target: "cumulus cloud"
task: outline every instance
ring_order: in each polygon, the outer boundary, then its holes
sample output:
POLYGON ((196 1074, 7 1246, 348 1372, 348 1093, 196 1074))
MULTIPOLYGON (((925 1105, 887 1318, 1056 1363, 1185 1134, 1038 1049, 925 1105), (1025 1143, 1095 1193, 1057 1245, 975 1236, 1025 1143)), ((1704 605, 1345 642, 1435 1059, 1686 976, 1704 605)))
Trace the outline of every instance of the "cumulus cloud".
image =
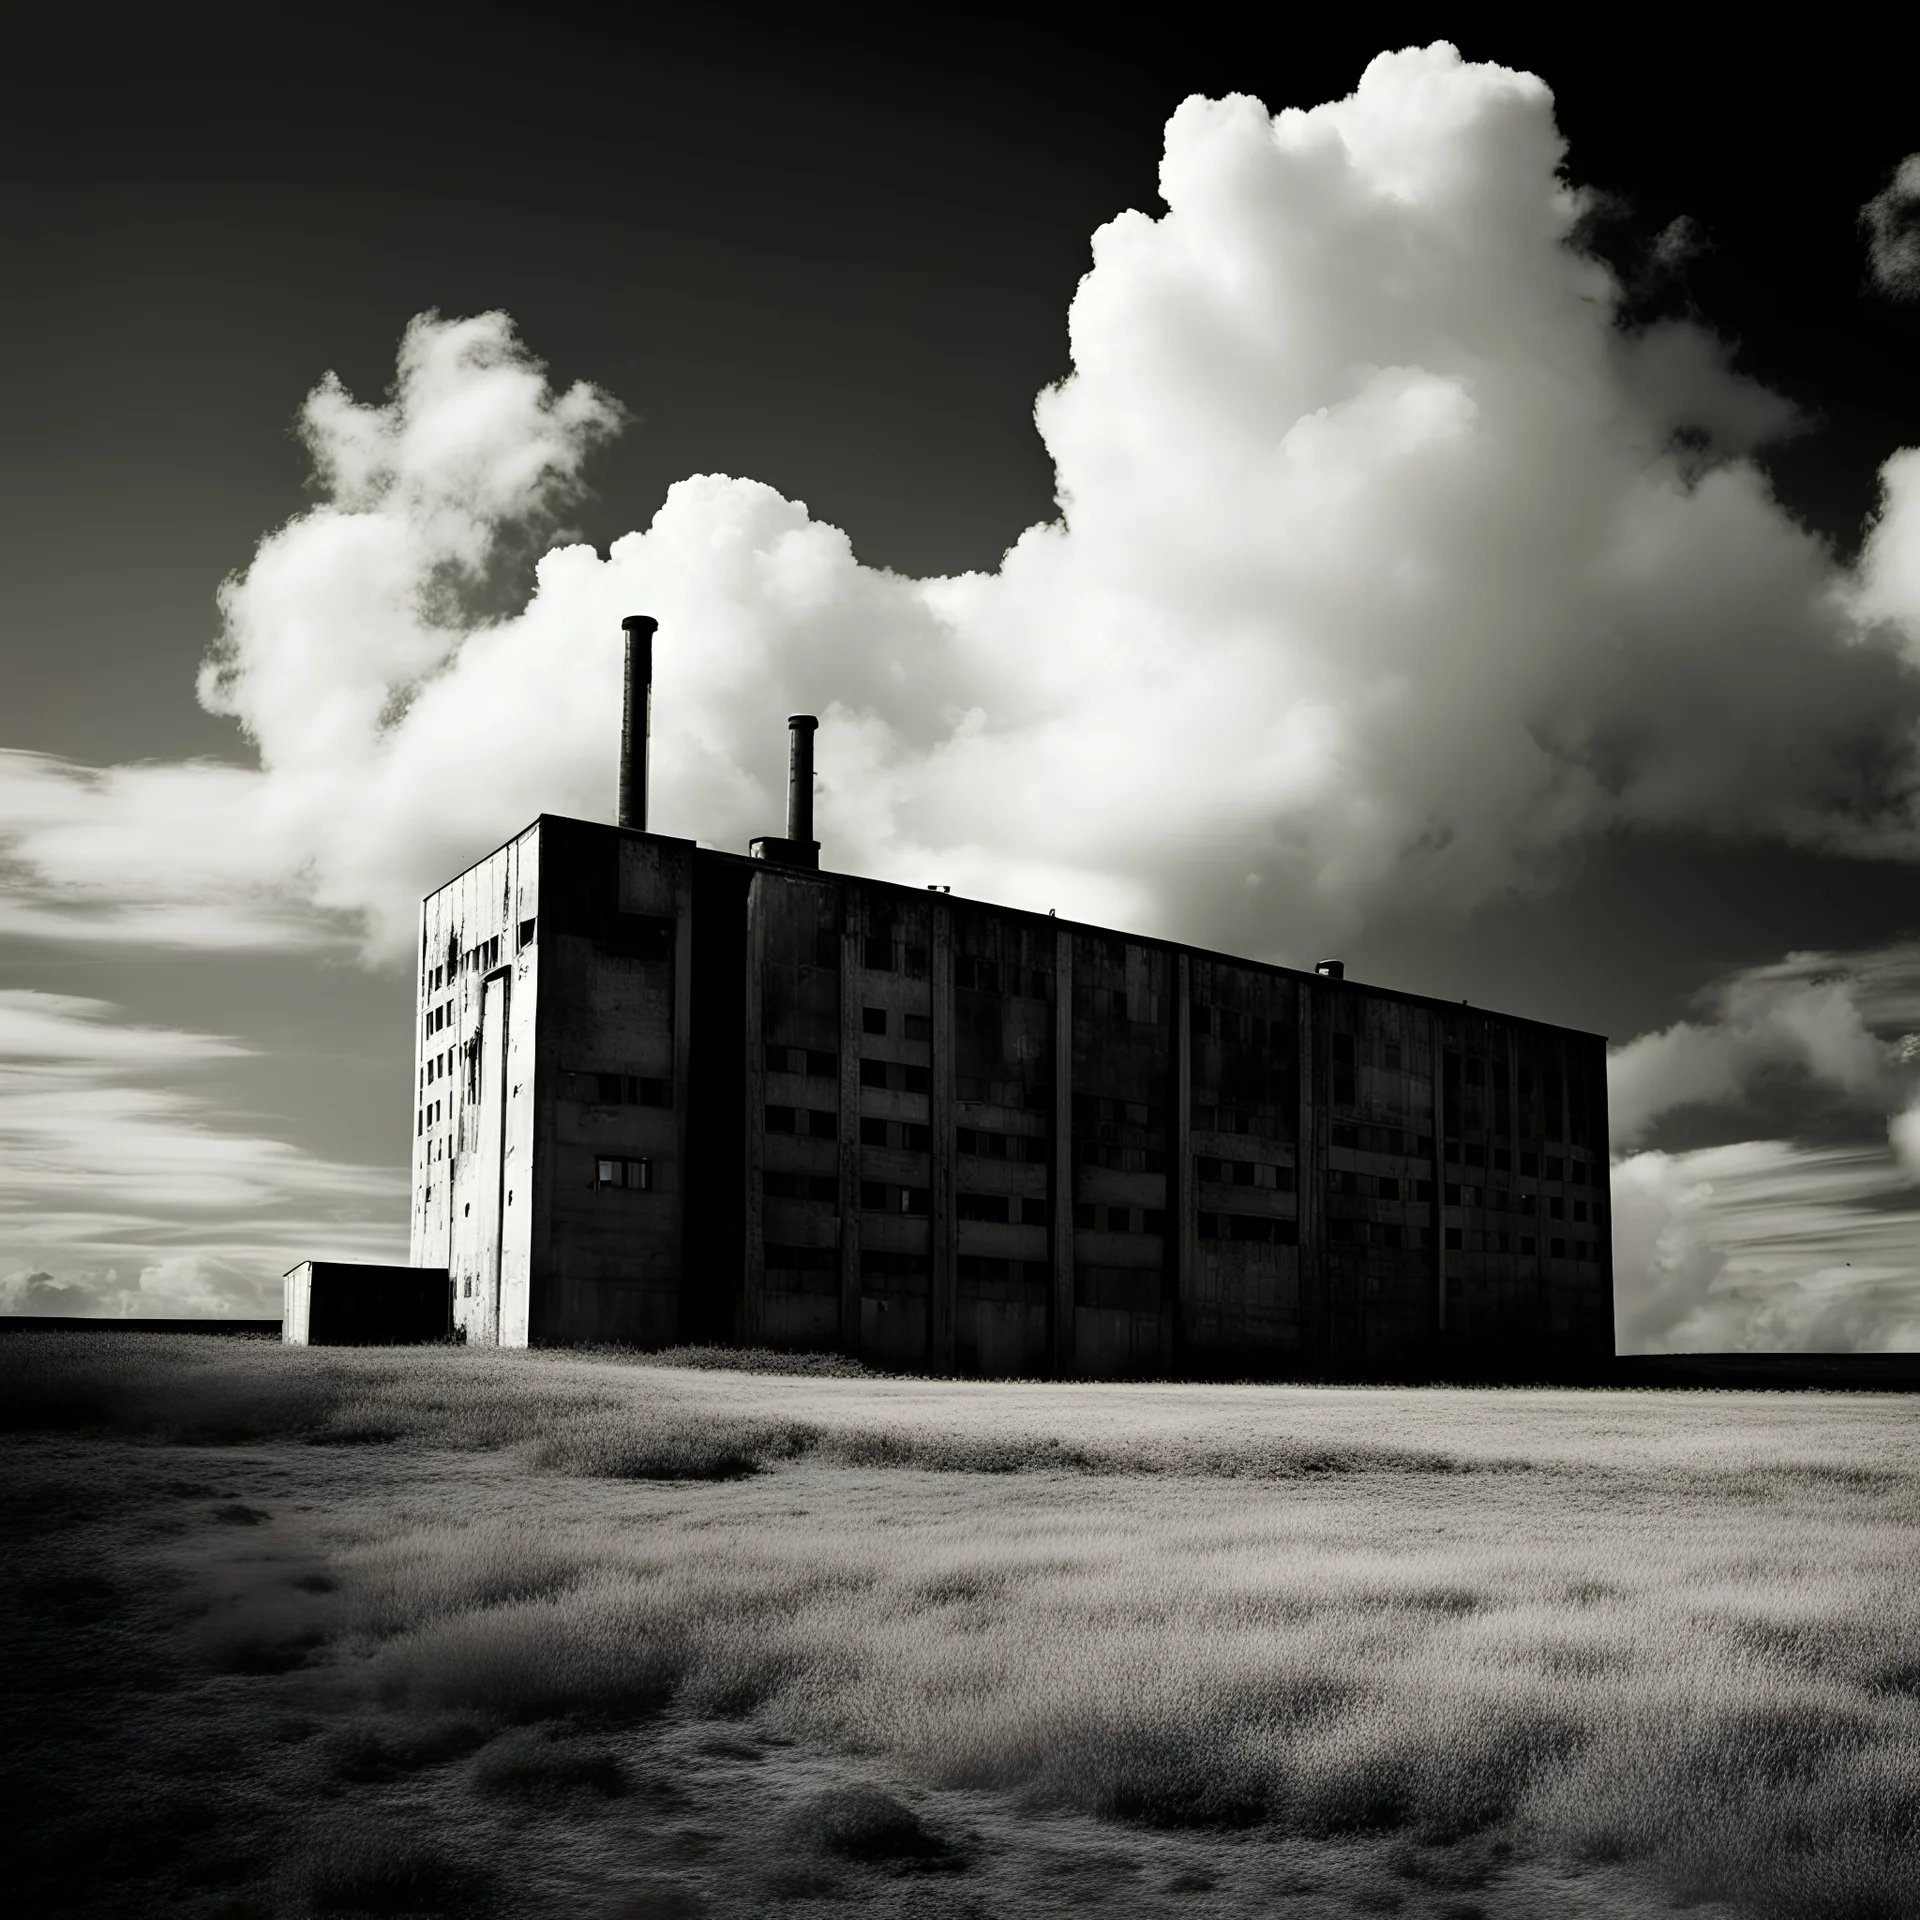
POLYGON ((1762 1072, 1788 1066, 1822 1089, 1850 1096, 1868 1105, 1894 1097, 1900 1056, 1868 1028, 1856 981, 1825 956, 1793 955, 1776 967, 1751 969, 1718 984, 1705 995, 1707 1018, 1681 1021, 1617 1049, 1609 1058, 1610 1122, 1617 1147, 1640 1142, 1667 1113, 1692 1105, 1738 1106, 1762 1072))
POLYGON ((127 1023, 110 1004, 77 995, 0 989, 0 1312, 170 1316, 275 1315, 289 1245, 319 1257, 395 1257, 404 1209, 404 1175, 317 1157, 261 1133, 192 1084, 194 1074, 238 1058, 244 1049, 218 1036, 127 1023))
POLYGON ((1861 208, 1860 221, 1866 235, 1870 273, 1875 286, 1896 300, 1920 299, 1920 154, 1911 154, 1899 163, 1884 188, 1861 208))
POLYGON ((543 810, 603 817, 612 811, 621 614, 658 616, 654 819, 662 830, 734 846, 778 823, 784 712, 823 711, 821 828, 834 864, 1290 958, 1353 932, 1378 909, 1446 917, 1548 878, 1591 831, 1618 823, 1757 835, 1849 851, 1916 851, 1920 472, 1897 462, 1861 574, 1849 576, 1777 506, 1750 455, 1793 425, 1792 405, 1737 373, 1725 344, 1690 322, 1625 328, 1617 282, 1575 243, 1582 211, 1543 83, 1433 47, 1380 57, 1347 99, 1274 116, 1250 98, 1189 99, 1167 124, 1159 215, 1126 211, 1102 228, 1069 316, 1072 371, 1035 410, 1057 477, 1059 518, 1028 530, 992 572, 921 581, 860 564, 847 535, 751 479, 691 477, 605 557, 577 545, 546 552, 524 605, 498 607, 501 560, 548 540, 619 409, 589 385, 556 393, 502 314, 413 323, 387 400, 363 405, 327 379, 301 415, 323 499, 270 537, 221 595, 224 634, 199 690, 251 736, 259 766, 83 769, 18 754, 0 766, 16 930, 277 942, 346 924, 379 954, 410 943, 417 896, 543 810))

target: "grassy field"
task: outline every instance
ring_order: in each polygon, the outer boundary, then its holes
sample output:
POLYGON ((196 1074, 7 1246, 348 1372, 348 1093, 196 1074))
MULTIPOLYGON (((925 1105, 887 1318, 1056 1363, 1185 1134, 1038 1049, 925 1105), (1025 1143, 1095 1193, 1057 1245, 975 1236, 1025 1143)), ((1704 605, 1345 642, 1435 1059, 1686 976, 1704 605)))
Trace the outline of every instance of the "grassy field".
POLYGON ((0 1341, 6 1458, 6 1786, 17 1912, 142 1915, 930 1915, 1631 1915, 1896 1916, 1920 1912, 1920 1399, 1876 1395, 1010 1385, 641 1364, 619 1356, 295 1349, 214 1339, 41 1334, 0 1341))

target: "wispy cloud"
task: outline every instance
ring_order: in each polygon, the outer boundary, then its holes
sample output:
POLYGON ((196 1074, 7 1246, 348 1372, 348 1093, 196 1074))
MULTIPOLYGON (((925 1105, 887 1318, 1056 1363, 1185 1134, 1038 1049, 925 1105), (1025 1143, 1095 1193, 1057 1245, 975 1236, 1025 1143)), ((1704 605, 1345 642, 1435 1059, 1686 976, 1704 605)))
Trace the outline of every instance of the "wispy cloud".
POLYGON ((258 1314, 278 1311, 278 1274, 297 1257, 395 1257, 404 1189, 402 1173, 322 1159, 250 1127, 248 1116, 227 1111, 191 1087, 194 1074, 238 1057, 246 1050, 219 1036, 125 1023, 106 1002, 70 995, 0 989, 0 1310, 108 1314, 258 1314))

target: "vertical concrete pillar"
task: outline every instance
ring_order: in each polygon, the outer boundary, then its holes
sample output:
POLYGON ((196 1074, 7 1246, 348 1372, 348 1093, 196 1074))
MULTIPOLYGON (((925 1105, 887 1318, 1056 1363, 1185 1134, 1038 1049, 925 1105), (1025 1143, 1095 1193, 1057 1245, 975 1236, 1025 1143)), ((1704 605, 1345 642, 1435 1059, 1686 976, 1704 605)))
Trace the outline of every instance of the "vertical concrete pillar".
POLYGON ((1075 1371, 1075 1248, 1072 1140, 1073 1086, 1073 953, 1071 932, 1063 927, 1056 932, 1052 1040, 1052 1110, 1049 1149, 1050 1248, 1052 1291, 1050 1359, 1054 1378, 1070 1378, 1075 1371))
POLYGON ((1165 1202, 1168 1222, 1168 1296, 1173 1304, 1172 1351, 1176 1361, 1183 1360, 1195 1307, 1193 1292, 1197 1270, 1198 1239, 1196 1189, 1191 1144, 1192 1037, 1192 964, 1190 954, 1183 949, 1174 958, 1171 1117, 1165 1202))
POLYGON ((928 1357, 930 1371, 950 1374, 954 1366, 957 1275, 957 1147, 954 1105, 955 1083, 953 930, 950 907, 929 902, 931 1054, 930 1147, 931 1194, 928 1357))
POLYGON ((744 1345, 760 1345, 765 1339, 765 1282, 764 1187, 765 1108, 764 981, 767 959, 765 876, 755 875, 748 886, 744 1021, 745 1041, 744 1085, 745 1113, 743 1218, 744 1224, 743 1292, 739 1333, 744 1345))
POLYGON ((834 889, 834 908, 838 926, 839 974, 839 1101, 837 1149, 841 1350, 857 1358, 861 1342, 862 1287, 860 1257, 860 1063, 863 1030, 860 979, 861 939, 850 900, 842 889, 834 889))
POLYGON ((1434 1203, 1432 1211, 1433 1279, 1435 1294, 1435 1328, 1444 1350, 1448 1333, 1447 1284, 1448 1272, 1445 1244, 1445 1197, 1446 1179, 1445 1138, 1449 1121, 1445 1099, 1444 1053, 1447 1037, 1442 1019, 1429 1012, 1432 1069, 1431 1102, 1434 1149, 1434 1203))
POLYGON ((1324 991, 1313 980, 1297 982, 1299 1085, 1297 1169, 1299 1233, 1299 1278, 1302 1363, 1306 1371, 1325 1377, 1333 1365, 1326 1197, 1328 1174, 1330 1076, 1327 1063, 1330 1050, 1321 1037, 1326 1010, 1320 1003, 1324 991))
POLYGON ((677 850, 674 890, 676 912, 673 969, 673 1025, 671 1061, 674 1132, 673 1204, 676 1222, 674 1269, 680 1276, 674 1338, 686 1339, 690 1320, 691 1242, 691 1206, 697 1183, 691 1162, 692 1010, 695 892, 693 881, 694 851, 690 845, 677 850))

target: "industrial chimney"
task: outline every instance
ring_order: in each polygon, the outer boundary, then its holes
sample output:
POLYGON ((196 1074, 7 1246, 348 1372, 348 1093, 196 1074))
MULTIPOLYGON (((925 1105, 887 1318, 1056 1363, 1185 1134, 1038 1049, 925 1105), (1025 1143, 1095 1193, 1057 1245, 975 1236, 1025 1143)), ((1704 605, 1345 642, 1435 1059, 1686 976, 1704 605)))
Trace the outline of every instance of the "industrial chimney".
POLYGON ((813 715, 789 716, 790 753, 787 831, 785 838, 765 836, 755 838, 749 846, 752 857, 781 864, 815 870, 819 867, 819 843, 813 836, 814 739, 819 720, 813 715))
POLYGON ((648 762, 650 730, 652 643, 658 624, 652 617, 637 614, 625 617, 621 623, 627 640, 618 808, 619 826, 645 832, 648 822, 648 762))

